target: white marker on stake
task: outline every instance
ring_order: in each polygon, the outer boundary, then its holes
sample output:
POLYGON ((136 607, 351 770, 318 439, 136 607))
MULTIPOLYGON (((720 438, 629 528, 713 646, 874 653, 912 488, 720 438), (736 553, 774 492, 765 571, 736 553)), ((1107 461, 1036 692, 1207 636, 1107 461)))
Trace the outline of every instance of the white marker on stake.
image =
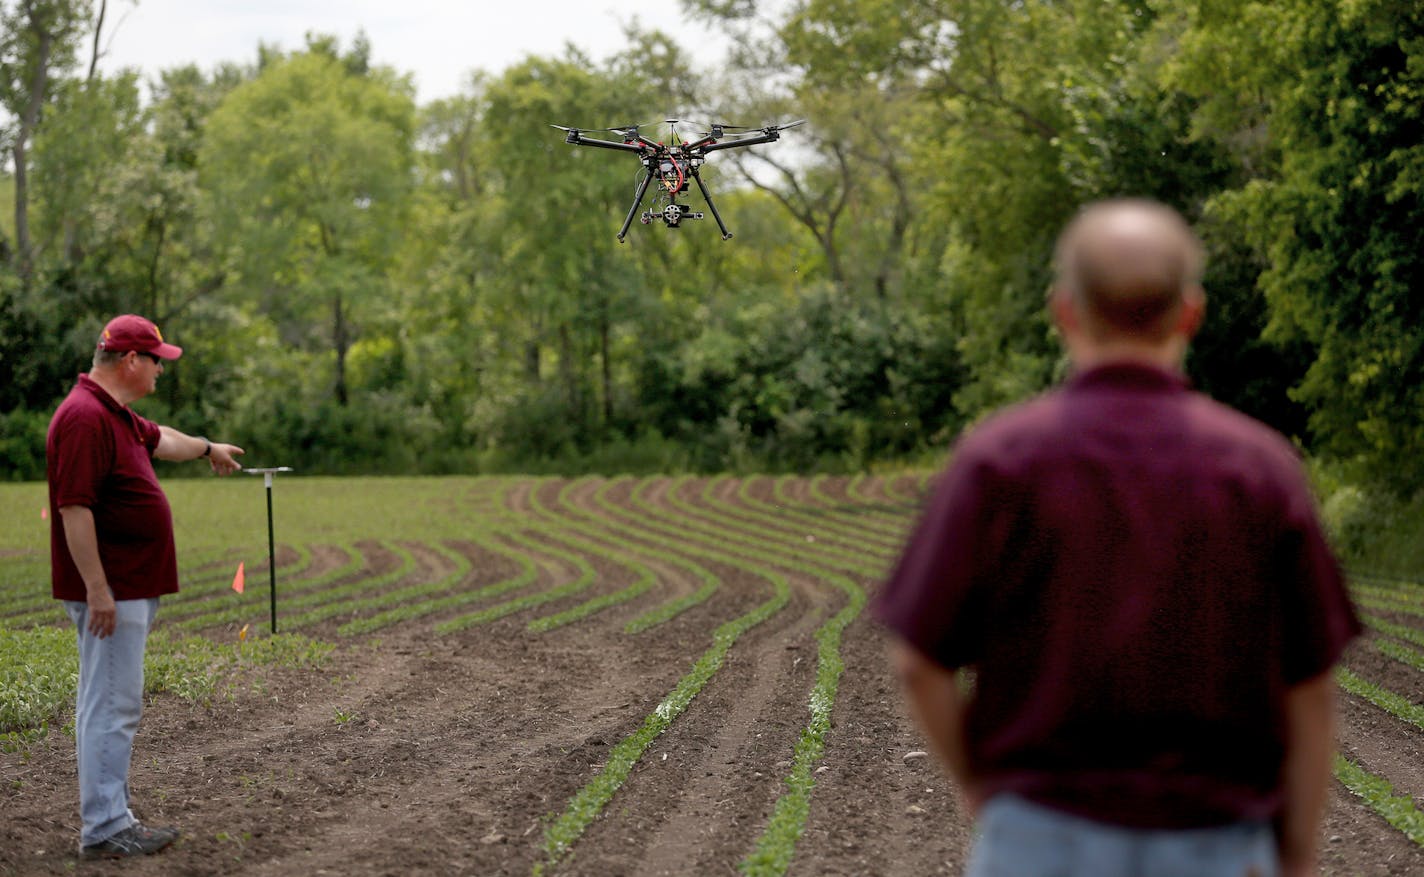
POLYGON ((245 468, 241 470, 250 474, 263 474, 266 494, 269 552, 271 626, 272 635, 277 633, 276 605, 275 545, 274 541, 272 503, 272 489, 275 473, 294 471, 289 466, 264 468, 245 468))

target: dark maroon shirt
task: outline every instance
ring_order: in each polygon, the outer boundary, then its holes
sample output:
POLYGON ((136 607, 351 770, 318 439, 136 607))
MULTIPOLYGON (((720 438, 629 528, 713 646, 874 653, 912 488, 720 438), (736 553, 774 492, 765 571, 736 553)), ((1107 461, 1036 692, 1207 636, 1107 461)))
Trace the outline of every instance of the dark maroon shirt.
POLYGON ((1308 484, 1293 446, 1265 426, 1193 391, 1174 373, 1136 364, 1112 364, 1079 374, 1063 388, 996 415, 961 439, 894 573, 875 600, 876 615, 912 646, 946 668, 974 668, 975 687, 966 716, 966 745, 986 794, 1011 791, 1050 807, 1123 826, 1173 828, 1270 819, 1280 808, 1285 692, 1329 669, 1359 628, 1335 561, 1322 536, 1308 484))
POLYGON ((47 472, 51 520, 52 594, 57 599, 84 601, 87 597, 84 582, 70 555, 58 509, 67 506, 86 506, 93 512, 101 562, 115 600, 150 598, 178 591, 178 580, 171 512, 150 460, 160 440, 160 428, 119 403, 86 375, 82 375, 51 421, 47 437, 47 472))

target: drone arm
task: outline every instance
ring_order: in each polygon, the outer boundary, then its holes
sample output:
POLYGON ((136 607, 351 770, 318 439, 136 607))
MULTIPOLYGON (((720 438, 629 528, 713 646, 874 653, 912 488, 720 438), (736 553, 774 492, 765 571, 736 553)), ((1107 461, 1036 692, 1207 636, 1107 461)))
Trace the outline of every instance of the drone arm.
POLYGON ((700 151, 704 154, 727 149, 746 147, 765 143, 774 142, 780 139, 779 131, 773 130, 754 137, 716 142, 701 148, 700 151))
POLYGON ((566 134, 565 142, 572 145, 596 147, 636 153, 644 152, 644 146, 637 144, 584 137, 580 131, 572 130, 566 134))

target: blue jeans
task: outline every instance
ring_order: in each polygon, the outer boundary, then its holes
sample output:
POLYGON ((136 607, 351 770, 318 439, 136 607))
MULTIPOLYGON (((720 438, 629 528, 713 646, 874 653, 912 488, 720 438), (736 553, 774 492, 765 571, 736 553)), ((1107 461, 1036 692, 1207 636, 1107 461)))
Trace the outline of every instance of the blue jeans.
POLYGON ((129 808, 128 780, 133 741, 142 710, 145 644, 158 607, 158 598, 116 601, 116 625, 113 634, 101 640, 87 630, 88 608, 86 602, 64 601, 64 608, 78 630, 79 676, 76 704, 75 730, 82 826, 81 845, 98 843, 136 822, 129 808))
POLYGON ((1008 795, 998 795, 985 804, 980 816, 966 877, 1277 877, 1280 868, 1272 829, 1264 823, 1244 823, 1204 829, 1170 830, 1144 830, 1123 828, 1073 816, 1008 795))

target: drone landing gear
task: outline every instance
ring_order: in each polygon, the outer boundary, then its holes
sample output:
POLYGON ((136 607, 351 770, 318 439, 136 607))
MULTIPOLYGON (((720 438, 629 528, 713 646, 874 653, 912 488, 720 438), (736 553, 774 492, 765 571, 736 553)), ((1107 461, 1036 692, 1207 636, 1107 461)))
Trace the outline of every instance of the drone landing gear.
MULTIPOLYGON (((650 209, 643 212, 639 218, 642 224, 647 224, 660 219, 668 228, 679 228, 682 220, 700 220, 705 218, 705 213, 698 211, 693 211, 686 205, 671 201, 660 210, 650 209)), ((623 242, 634 218, 642 202, 652 178, 652 174, 647 174, 640 180, 633 204, 624 221, 617 236, 619 243, 623 242)), ((719 228, 723 240, 729 239, 733 236, 724 223, 709 193, 697 172, 693 171, 691 175, 696 182, 719 228)))

